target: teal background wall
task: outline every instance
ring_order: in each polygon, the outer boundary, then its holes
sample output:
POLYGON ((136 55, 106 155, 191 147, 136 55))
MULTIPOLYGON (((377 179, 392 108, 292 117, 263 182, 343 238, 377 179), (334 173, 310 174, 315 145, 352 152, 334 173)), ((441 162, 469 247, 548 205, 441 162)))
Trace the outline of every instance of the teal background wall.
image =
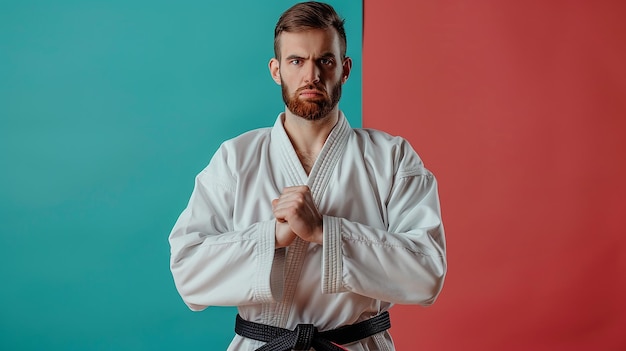
MULTIPOLYGON (((271 125, 283 107, 279 87, 271 80, 266 66, 272 55, 273 27, 280 14, 295 1, 65 1, 1 1, 0 6, 0 171, 0 350, 224 350, 232 336, 234 308, 212 307, 196 314, 187 309, 175 290, 168 267, 169 253, 168 234, 192 191, 194 176, 205 166, 221 142, 251 128, 271 125)), ((347 20, 348 53, 356 63, 340 104, 354 127, 361 125, 361 71, 362 1, 330 1, 347 20)))

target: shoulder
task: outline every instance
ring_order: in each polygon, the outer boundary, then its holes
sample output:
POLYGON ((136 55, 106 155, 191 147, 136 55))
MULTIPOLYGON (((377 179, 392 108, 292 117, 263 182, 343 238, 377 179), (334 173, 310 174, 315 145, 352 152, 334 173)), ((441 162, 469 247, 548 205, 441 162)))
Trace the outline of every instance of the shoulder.
POLYGON ((354 137, 357 143, 362 150, 364 157, 374 164, 390 162, 397 176, 401 176, 424 174, 429 174, 429 171, 425 168, 421 158, 414 149, 408 140, 400 136, 395 136, 380 130, 368 128, 354 128, 354 137))
POLYGON ((266 127, 264 128, 260 128, 248 131, 233 138, 224 141, 220 147, 220 151, 221 150, 232 152, 238 152, 242 151, 245 152, 248 148, 253 148, 269 140, 271 131, 271 127, 266 127))
POLYGON ((219 175, 232 178, 237 173, 248 166, 254 166, 253 163, 259 159, 259 154, 268 148, 269 143, 271 127, 251 130, 223 142, 212 157, 208 165, 203 171, 204 174, 209 174, 214 176, 219 175))
POLYGON ((217 153, 222 155, 226 160, 231 168, 239 169, 243 165, 248 164, 258 158, 259 154, 269 147, 271 128, 268 127, 262 128, 251 130, 233 138, 223 142, 217 153))
POLYGON ((380 147, 393 147, 400 146, 407 142, 404 138, 399 136, 395 136, 381 130, 374 129, 368 128, 353 128, 356 137, 363 140, 365 142, 369 142, 374 144, 380 147))

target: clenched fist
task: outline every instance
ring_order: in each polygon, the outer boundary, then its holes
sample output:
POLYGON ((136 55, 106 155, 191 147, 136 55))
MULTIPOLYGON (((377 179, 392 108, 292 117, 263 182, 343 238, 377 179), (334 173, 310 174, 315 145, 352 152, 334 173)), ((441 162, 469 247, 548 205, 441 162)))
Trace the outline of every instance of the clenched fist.
POLYGON ((272 201, 273 212, 277 221, 276 228, 276 241, 277 247, 288 246, 293 240, 297 236, 306 241, 321 244, 323 243, 323 225, 322 216, 318 211, 314 203, 310 190, 308 186, 284 187, 282 194, 276 199, 272 201))

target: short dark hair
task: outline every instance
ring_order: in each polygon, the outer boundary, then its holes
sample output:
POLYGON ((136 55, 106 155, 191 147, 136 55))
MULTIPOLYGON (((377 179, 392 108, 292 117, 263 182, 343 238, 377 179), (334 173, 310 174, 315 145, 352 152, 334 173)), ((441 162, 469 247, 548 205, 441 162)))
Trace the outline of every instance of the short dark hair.
POLYGON ((347 41, 344 26, 345 19, 340 18, 332 6, 324 3, 313 1, 308 2, 298 3, 287 10, 282 14, 277 23, 274 32, 274 50, 275 58, 280 59, 280 34, 283 32, 298 32, 310 29, 323 29, 334 28, 340 36, 340 48, 342 59, 346 57, 347 41))

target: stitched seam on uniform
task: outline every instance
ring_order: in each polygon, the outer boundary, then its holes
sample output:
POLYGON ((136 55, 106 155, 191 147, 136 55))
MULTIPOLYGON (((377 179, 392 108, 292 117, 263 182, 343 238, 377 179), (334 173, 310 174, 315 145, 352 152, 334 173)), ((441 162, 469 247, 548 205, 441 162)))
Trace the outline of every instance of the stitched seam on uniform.
POLYGON ((287 268, 285 275, 285 283, 283 297, 277 308, 279 318, 277 318, 277 325, 284 328, 287 324, 292 307, 298 280, 299 280, 306 252, 309 243, 302 240, 303 239, 296 238, 293 244, 289 246, 285 265, 287 268))
MULTIPOLYGON (((286 267, 284 281, 283 296, 276 306, 275 320, 275 325, 281 327, 285 327, 288 321, 296 291, 297 283, 299 279, 308 244, 297 237, 293 244, 288 247, 285 262, 286 267)), ((277 126, 280 137, 279 143, 283 157, 281 163, 288 179, 291 185, 295 185, 302 184, 299 174, 299 169, 295 163, 296 162, 290 148, 291 144, 282 126, 277 126)))
POLYGON ((258 289, 255 289, 255 297, 260 303, 273 301, 272 296, 270 282, 263 281, 264 274, 260 273, 271 270, 272 259, 270 251, 271 246, 267 237, 269 233, 269 226, 270 222, 259 223, 258 234, 258 239, 259 251, 257 255, 259 261, 257 266, 258 270, 256 276, 256 281, 255 285, 258 289), (269 260, 269 270, 267 266, 268 262, 269 260))
POLYGON ((335 292, 339 292, 342 286, 343 278, 343 272, 341 246, 342 241, 341 221, 338 219, 334 219, 333 221, 335 225, 334 228, 334 238, 333 243, 335 247, 333 251, 334 255, 333 260, 334 258, 333 266, 335 269, 333 276, 333 284, 334 282, 333 291, 335 292))
POLYGON ((326 236, 327 242, 324 242, 322 249, 322 254, 323 272, 322 279, 323 277, 322 293, 332 293, 332 285, 330 277, 334 266, 332 260, 332 256, 331 252, 333 248, 333 230, 330 218, 324 216, 323 219, 324 230, 327 230, 326 236))
MULTIPOLYGON (((335 168, 347 144, 348 130, 349 125, 343 116, 341 116, 337 126, 330 134, 318 158, 320 162, 315 164, 310 174, 314 177, 311 190, 316 206, 319 206, 323 197, 326 188, 330 181, 331 175, 335 168)), ((342 272, 340 248, 340 231, 340 224, 338 220, 330 217, 322 217, 329 230, 327 237, 328 240, 322 249, 324 266, 324 279, 322 285, 322 293, 334 293, 338 292, 342 284, 342 272)))
POLYGON ((280 286, 280 294, 276 295, 277 291, 271 291, 275 301, 282 299, 284 292, 284 285, 283 278, 284 280, 285 257, 285 252, 284 248, 278 250, 274 249, 274 256, 272 262, 272 269, 276 268, 276 269, 280 271, 280 275, 272 274, 271 273, 270 288, 276 286, 280 286))
MULTIPOLYGON (((268 322, 272 325, 280 327, 285 327, 288 321, 299 277, 304 260, 307 245, 301 239, 297 238, 287 249, 287 253, 284 262, 283 294, 281 300, 267 306, 268 317, 271 313, 272 317, 268 322)), ((296 163, 297 157, 293 151, 288 137, 282 125, 282 118, 279 116, 272 131, 273 142, 279 153, 279 164, 286 178, 286 186, 291 186, 304 184, 301 173, 302 172, 301 165, 296 163)))
POLYGON ((444 257, 443 255, 431 254, 418 250, 413 250, 404 246, 400 245, 396 245, 378 242, 373 241, 369 240, 349 238, 346 238, 346 240, 356 243, 382 247, 393 248, 399 248, 414 253, 424 256, 431 257, 444 257))
POLYGON ((387 344, 384 334, 386 332, 382 332, 371 336, 374 340, 376 345, 378 346, 381 351, 393 351, 387 344))
POLYGON ((323 251, 324 273, 324 277, 322 289, 323 293, 329 294, 338 292, 342 286, 343 279, 342 274, 343 271, 342 266, 341 251, 341 224, 339 219, 331 217, 324 217, 325 223, 325 227, 328 231, 327 236, 328 241, 324 243, 323 251))
POLYGON ((293 163, 292 156, 289 149, 287 145, 286 146, 287 141, 281 140, 280 142, 281 148, 284 158, 281 162, 291 183, 290 185, 295 185, 300 183, 299 180, 297 168, 293 163))
POLYGON ((432 174, 422 167, 418 167, 420 168, 412 168, 408 169, 400 170, 396 173, 398 178, 402 178, 414 176, 425 176, 432 177, 432 174))
POLYGON ((344 150, 347 143, 346 140, 348 136, 348 127, 350 127, 343 116, 339 121, 336 127, 337 129, 330 134, 322 151, 318 157, 321 163, 317 163, 313 166, 318 169, 312 169, 311 175, 315 176, 313 184, 311 186, 311 190, 314 196, 315 203, 318 207, 323 197, 324 192, 330 181, 331 175, 334 170, 336 165, 344 150))
POLYGON ((201 248, 208 247, 212 247, 225 244, 231 244, 241 242, 249 241, 251 239, 249 238, 244 238, 246 239, 227 240, 216 242, 215 241, 207 242, 202 243, 201 248))

